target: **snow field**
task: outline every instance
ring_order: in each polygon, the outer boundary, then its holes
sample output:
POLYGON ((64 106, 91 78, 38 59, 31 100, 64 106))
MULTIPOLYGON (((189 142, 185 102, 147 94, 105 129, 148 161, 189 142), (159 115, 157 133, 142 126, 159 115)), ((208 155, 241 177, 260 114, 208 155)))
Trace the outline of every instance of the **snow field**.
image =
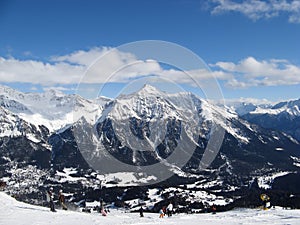
POLYGON ((196 225, 203 224, 208 225, 219 224, 226 225, 249 224, 261 224, 283 225, 288 224, 295 225, 300 224, 300 210, 285 210, 279 207, 265 211, 257 209, 236 209, 231 211, 214 214, 194 214, 190 215, 184 214, 174 215, 170 218, 166 217, 162 219, 159 219, 159 214, 151 213, 144 213, 145 217, 144 218, 140 218, 138 213, 125 213, 125 211, 113 209, 106 217, 101 216, 101 214, 94 212, 90 213, 86 213, 70 211, 57 210, 57 212, 53 213, 47 208, 38 206, 35 206, 20 202, 0 191, 0 225, 52 225, 56 224, 71 225, 123 225, 129 224, 134 225, 151 225, 159 224, 178 225, 196 225))

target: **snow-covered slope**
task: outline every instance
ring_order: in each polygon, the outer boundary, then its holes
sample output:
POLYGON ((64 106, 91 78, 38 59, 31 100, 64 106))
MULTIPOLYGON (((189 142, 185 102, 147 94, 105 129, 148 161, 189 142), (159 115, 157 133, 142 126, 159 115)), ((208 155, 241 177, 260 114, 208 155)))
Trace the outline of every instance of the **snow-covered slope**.
MULTIPOLYGON (((145 85, 142 89, 135 93, 121 96, 113 102, 110 106, 105 108, 102 115, 99 120, 100 123, 109 118, 114 121, 116 125, 115 129, 123 128, 127 125, 119 125, 128 121, 129 118, 135 118, 135 120, 143 121, 150 124, 154 124, 152 128, 160 129, 161 131, 155 130, 156 133, 162 133, 161 127, 166 120, 174 120, 179 121, 184 124, 188 134, 193 141, 195 141, 193 136, 195 132, 200 132, 199 126, 206 130, 206 132, 202 131, 203 136, 209 135, 209 124, 213 123, 218 125, 237 138, 243 141, 247 142, 247 137, 243 137, 230 121, 230 120, 238 118, 236 114, 230 112, 223 107, 219 107, 199 98, 191 93, 183 93, 169 94, 161 91, 150 85, 145 85)), ((120 138, 125 142, 128 140, 120 138)), ((147 136, 145 133, 141 136, 147 136)), ((154 142, 151 146, 155 146, 154 142)))
POLYGON ((42 125, 46 126, 50 132, 57 130, 69 124, 76 122, 81 116, 85 117, 87 121, 92 122, 99 116, 102 110, 102 105, 110 100, 106 98, 98 98, 93 102, 85 99, 77 95, 67 95, 53 89, 43 93, 22 93, 5 86, 0 86, 0 100, 1 106, 14 113, 24 120, 37 126, 42 125))
MULTIPOLYGON (((214 127, 218 127, 224 133, 218 133, 218 140, 224 141, 220 148, 226 151, 224 158, 220 157, 220 161, 233 160, 238 163, 234 158, 241 157, 244 167, 247 163, 251 171, 259 161, 262 167, 266 160, 273 164, 284 154, 289 166, 290 156, 298 157, 297 154, 290 155, 298 143, 278 132, 271 132, 260 128, 240 119, 237 114, 223 107, 217 106, 190 93, 183 93, 169 94, 161 91, 149 85, 145 85, 140 91, 127 95, 123 95, 105 105, 102 113, 93 128, 89 128, 74 135, 80 136, 76 139, 79 148, 82 141, 82 147, 92 159, 109 153, 121 162, 136 166, 150 165, 160 162, 164 163, 166 158, 171 155, 175 149, 182 148, 182 152, 186 152, 186 148, 197 153, 190 153, 191 161, 187 162, 190 168, 198 169, 208 141, 212 138, 214 127), (275 151, 280 148, 287 150, 280 156, 275 151), (244 157, 244 152, 254 157, 244 157), (88 150, 87 146, 98 146, 88 150), (263 153, 263 157, 255 158, 263 153), (273 157, 268 159, 268 155, 273 157), (226 156, 230 155, 230 159, 226 156)), ((64 146, 63 141, 69 139, 76 126, 82 126, 85 122, 80 120, 73 129, 58 135, 53 148, 53 152, 70 152, 75 151, 68 146, 64 146)), ((73 160, 65 155, 67 164, 73 160)), ((60 167, 64 163, 60 161, 60 167)), ((105 165, 100 163, 96 164, 105 165)))
POLYGON ((13 137, 24 136, 31 141, 37 143, 41 142, 41 140, 46 141, 47 139, 48 132, 47 130, 42 124, 37 126, 25 121, 15 114, 7 110, 0 106, 0 137, 8 137, 12 138, 13 137))
POLYGON ((203 214, 180 214, 167 218, 167 217, 160 219, 158 214, 148 213, 144 213, 144 217, 140 218, 138 213, 125 213, 125 211, 113 209, 105 218, 98 213, 94 212, 90 214, 79 212, 58 210, 53 214, 48 208, 35 206, 19 202, 3 193, 4 192, 0 192, 0 224, 3 225, 53 225, 57 224, 72 225, 114 225, 118 224, 143 225, 167 224, 174 225, 192 225, 201 224, 212 225, 221 224, 225 225, 248 224, 272 224, 276 225, 289 224, 299 224, 300 216, 300 210, 285 210, 279 207, 266 211, 258 209, 236 209, 232 211, 222 213, 218 213, 213 215, 209 213, 203 214))
POLYGON ((248 113, 255 114, 264 114, 277 115, 284 112, 290 115, 291 116, 300 116, 300 99, 296 100, 294 100, 281 102, 267 108, 258 107, 250 112, 248 113))
MULTIPOLYGON (((242 116, 250 112, 252 112, 259 108, 260 109, 267 109, 272 107, 272 103, 265 99, 256 99, 246 98, 243 98, 239 99, 226 99, 225 102, 226 107, 232 112, 235 112, 237 115, 242 116)), ((213 103, 218 105, 220 104, 218 101, 213 103)))
POLYGON ((242 118, 250 122, 269 129, 278 130, 286 133, 290 135, 294 138, 300 141, 300 99, 294 100, 277 103, 277 104, 267 108, 258 107, 254 110, 243 115, 242 118))
MULTIPOLYGON (((263 114, 278 115, 281 113, 287 113, 291 116, 300 116, 300 99, 285 101, 274 103, 268 101, 264 99, 258 100, 260 99, 242 99, 244 98, 237 100, 226 100, 226 104, 227 108, 231 111, 236 113, 240 116, 243 116, 247 114, 255 114, 259 115, 263 114)), ((218 101, 214 103, 218 104, 218 101)))
POLYGON ((18 126, 18 123, 20 123, 20 121, 19 117, 5 109, 1 107, 0 108, 0 124, 1 122, 0 131, 0 135, 1 137, 6 136, 17 136, 21 135, 22 131, 20 126, 18 126))
MULTIPOLYGON (((101 139, 106 138, 103 134, 103 129, 107 129, 107 120, 112 121, 112 127, 121 143, 129 147, 134 145, 128 142, 133 139, 132 136, 136 136, 140 139, 145 139, 150 143, 149 145, 153 147, 157 146, 157 142, 162 140, 166 134, 163 128, 168 126, 168 121, 174 121, 179 123, 180 131, 177 130, 178 134, 184 129, 192 143, 196 143, 199 136, 207 139, 212 135, 211 130, 213 124, 220 127, 239 141, 246 144, 251 141, 250 137, 247 133, 254 133, 259 132, 247 122, 239 119, 238 115, 224 107, 217 106, 199 98, 193 94, 189 93, 184 93, 168 94, 160 91, 149 85, 145 85, 142 89, 135 93, 128 95, 121 96, 106 107, 104 109, 103 113, 98 121, 98 133, 101 139), (150 127, 155 135, 151 137, 151 131, 150 127), (123 132, 125 130, 128 132, 123 132)), ((139 148, 146 148, 145 145, 140 145, 139 148)), ((143 142, 141 140, 134 143, 143 142)))

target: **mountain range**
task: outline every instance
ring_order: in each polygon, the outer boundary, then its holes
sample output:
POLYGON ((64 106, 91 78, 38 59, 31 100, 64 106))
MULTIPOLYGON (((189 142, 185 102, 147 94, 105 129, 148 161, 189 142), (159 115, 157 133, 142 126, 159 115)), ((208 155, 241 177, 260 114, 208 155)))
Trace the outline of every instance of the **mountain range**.
POLYGON ((276 204, 290 204, 299 201, 300 141, 300 100, 287 101, 274 104, 262 104, 242 103, 225 106, 214 104, 191 93, 181 93, 171 94, 161 91, 150 85, 146 85, 139 91, 112 99, 101 97, 94 100, 85 99, 77 95, 69 95, 54 91, 42 93, 22 93, 4 86, 0 86, 0 175, 7 184, 8 191, 26 201, 42 204, 39 194, 51 185, 58 189, 62 188, 67 191, 71 202, 79 202, 83 195, 90 200, 98 200, 100 195, 107 202, 117 205, 128 205, 133 209, 142 203, 152 210, 156 210, 166 201, 172 200, 178 205, 195 208, 201 208, 208 202, 226 206, 258 204, 259 200, 252 196, 262 191, 269 192, 276 204))

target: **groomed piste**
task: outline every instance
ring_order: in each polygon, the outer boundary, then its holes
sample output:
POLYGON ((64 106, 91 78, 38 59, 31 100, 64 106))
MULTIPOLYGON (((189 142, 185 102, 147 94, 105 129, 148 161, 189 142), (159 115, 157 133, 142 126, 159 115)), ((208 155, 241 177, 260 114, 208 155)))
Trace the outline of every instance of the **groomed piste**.
POLYGON ((284 224, 299 224, 300 218, 300 210, 293 210, 283 209, 280 207, 275 207, 275 209, 266 210, 256 209, 233 209, 235 210, 214 214, 176 214, 169 218, 167 217, 160 219, 159 214, 151 213, 144 213, 144 217, 141 219, 139 213, 131 213, 116 209, 111 211, 106 217, 101 216, 101 214, 94 212, 87 214, 82 212, 58 210, 55 212, 50 212, 49 208, 31 205, 16 200, 3 192, 0 192, 0 225, 42 225, 58 224, 71 225, 108 225, 125 224, 138 225, 149 224, 153 225, 157 224, 192 225, 204 224, 208 225, 217 224, 227 225, 244 224, 271 224, 275 225, 284 224))

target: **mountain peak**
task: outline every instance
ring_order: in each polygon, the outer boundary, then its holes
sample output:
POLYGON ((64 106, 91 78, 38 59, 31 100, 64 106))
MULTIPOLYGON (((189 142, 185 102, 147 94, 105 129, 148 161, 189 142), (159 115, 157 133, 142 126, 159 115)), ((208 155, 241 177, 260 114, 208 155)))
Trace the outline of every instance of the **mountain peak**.
POLYGON ((148 84, 144 84, 144 85, 141 89, 137 91, 138 94, 147 95, 155 94, 155 95, 163 93, 160 90, 153 86, 148 84))
POLYGON ((150 91, 159 91, 157 88, 149 84, 144 84, 142 88, 139 90, 150 91))

